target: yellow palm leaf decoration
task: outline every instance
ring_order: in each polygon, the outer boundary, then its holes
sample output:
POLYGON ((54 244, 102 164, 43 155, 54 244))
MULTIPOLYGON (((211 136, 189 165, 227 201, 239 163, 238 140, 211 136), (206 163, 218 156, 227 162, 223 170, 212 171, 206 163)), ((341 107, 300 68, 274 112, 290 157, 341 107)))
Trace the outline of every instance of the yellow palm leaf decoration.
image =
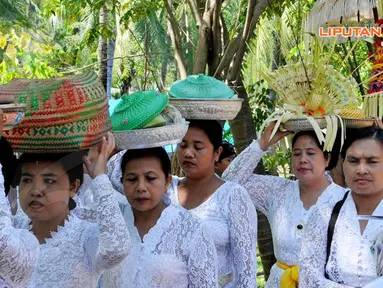
MULTIPOLYGON (((352 77, 346 78, 329 63, 332 52, 325 54, 323 51, 323 45, 315 36, 311 50, 305 57, 301 57, 301 62, 285 65, 272 72, 261 72, 262 77, 266 80, 270 87, 275 90, 279 97, 277 105, 279 109, 271 115, 265 123, 277 120, 277 127, 280 124, 295 118, 304 118, 308 120, 315 131, 319 140, 325 142, 325 150, 331 151, 339 125, 342 129, 342 133, 344 136, 343 123, 338 115, 341 111, 345 112, 344 107, 352 107, 354 113, 349 115, 357 115, 358 110, 357 106, 360 101, 357 91, 357 85, 352 77), (326 122, 326 137, 324 138, 323 133, 313 117, 324 117, 326 122), (338 120, 341 122, 338 126, 338 120)), ((276 132, 279 126, 273 131, 276 132)), ((335 46, 331 46, 333 51, 335 46)))

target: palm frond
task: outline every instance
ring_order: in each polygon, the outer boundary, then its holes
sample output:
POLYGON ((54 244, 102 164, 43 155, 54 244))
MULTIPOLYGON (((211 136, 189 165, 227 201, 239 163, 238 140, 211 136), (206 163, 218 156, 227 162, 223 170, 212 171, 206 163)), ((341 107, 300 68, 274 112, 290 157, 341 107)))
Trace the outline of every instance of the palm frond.
POLYGON ((19 24, 23 26, 32 27, 33 27, 33 25, 28 17, 26 13, 27 9, 27 2, 24 0, 8 1, 10 0, 0 0, 0 20, 8 21, 13 24, 19 24))

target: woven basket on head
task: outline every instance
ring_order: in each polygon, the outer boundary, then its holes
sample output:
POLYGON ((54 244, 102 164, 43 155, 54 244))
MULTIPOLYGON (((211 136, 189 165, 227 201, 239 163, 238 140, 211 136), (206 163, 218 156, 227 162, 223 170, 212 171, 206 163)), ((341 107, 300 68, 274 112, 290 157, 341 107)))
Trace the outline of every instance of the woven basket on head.
POLYGON ((30 80, 18 79, 0 87, 0 94, 13 93, 15 102, 26 105, 24 117, 17 127, 11 130, 5 131, 5 136, 15 151, 20 152, 42 153, 51 152, 69 152, 88 148, 101 142, 102 136, 111 130, 111 123, 108 111, 108 105, 104 88, 93 72, 81 75, 43 80, 30 80))
MULTIPOLYGON (((305 118, 293 118, 283 124, 284 129, 295 132, 306 131, 313 130, 313 128, 310 122, 305 118)), ((318 124, 321 129, 327 128, 326 127, 327 123, 325 117, 315 117, 314 119, 318 124)))
POLYGON ((25 117, 20 126, 25 127, 48 126, 53 122, 55 125, 64 124, 89 118, 98 113, 99 109, 105 109, 108 105, 103 86, 97 79, 97 75, 93 73, 85 74, 60 78, 29 80, 27 79, 16 79, 4 85, 0 85, 0 99, 5 95, 12 95, 16 104, 26 104, 25 117))

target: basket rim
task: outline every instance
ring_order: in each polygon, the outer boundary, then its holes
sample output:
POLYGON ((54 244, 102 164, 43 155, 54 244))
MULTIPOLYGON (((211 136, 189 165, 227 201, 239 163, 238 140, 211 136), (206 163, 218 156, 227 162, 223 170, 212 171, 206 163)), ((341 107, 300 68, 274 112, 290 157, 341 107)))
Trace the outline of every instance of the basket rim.
POLYGON ((179 127, 184 126, 184 127, 189 125, 189 122, 187 121, 182 122, 184 123, 174 123, 167 125, 158 127, 146 128, 137 129, 131 130, 115 131, 113 130, 112 134, 134 134, 138 132, 154 132, 160 130, 158 129, 162 129, 166 128, 167 129, 176 127, 181 126, 179 127))
POLYGON ((0 104, 0 109, 18 108, 26 108, 27 106, 26 104, 10 103, 8 104, 0 104))
POLYGON ((175 101, 180 102, 184 101, 201 102, 212 102, 210 101, 219 102, 243 102, 244 99, 240 98, 230 99, 225 99, 207 98, 175 98, 169 97, 169 101, 175 101))
POLYGON ((151 134, 155 133, 159 131, 163 132, 165 131, 176 131, 176 129, 182 129, 182 131, 187 131, 189 124, 188 120, 181 123, 175 123, 163 126, 143 129, 139 129, 122 131, 114 131, 112 132, 115 137, 116 141, 116 147, 123 149, 140 149, 158 147, 162 146, 169 145, 177 144, 181 142, 184 135, 181 137, 176 137, 172 139, 162 139, 158 142, 143 143, 139 143, 125 142, 120 145, 118 137, 119 138, 122 136, 128 137, 132 137, 137 135, 137 133, 144 134, 151 134))

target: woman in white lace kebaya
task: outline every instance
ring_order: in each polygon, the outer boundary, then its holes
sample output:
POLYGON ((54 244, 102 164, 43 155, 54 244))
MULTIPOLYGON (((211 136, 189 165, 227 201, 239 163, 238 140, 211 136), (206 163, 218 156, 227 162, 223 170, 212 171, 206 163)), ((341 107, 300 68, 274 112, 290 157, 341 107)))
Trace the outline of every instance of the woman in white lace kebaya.
MULTIPOLYGON (((18 229, 12 226, 12 216, 8 199, 5 195, 4 179, 1 164, 0 166, 0 287, 4 288, 13 287, 25 287, 30 279, 38 254, 39 248, 39 244, 36 237, 26 229, 18 229)), ((0 108, 0 138, 3 131, 3 112, 0 108)))
POLYGON ((106 288, 147 287, 163 288, 218 287, 217 264, 216 252, 213 240, 196 217, 180 208, 174 207, 164 195, 171 180, 170 171, 170 161, 165 150, 160 148, 129 150, 123 155, 121 163, 122 178, 120 180, 123 185, 126 196, 130 205, 122 205, 122 211, 132 239, 132 247, 128 257, 118 266, 104 272, 102 287, 106 288))
POLYGON ((302 245, 300 283, 302 287, 323 288, 363 287, 378 278, 378 269, 382 274, 383 257, 380 257, 380 263, 377 263, 377 250, 375 244, 377 237, 383 230, 383 130, 375 127, 369 127, 356 132, 348 136, 342 151, 343 167, 346 183, 351 190, 339 204, 325 205, 313 211, 308 220, 309 230, 305 232, 304 241, 302 245))
POLYGON ((257 287, 256 278, 257 264, 256 255, 257 221, 256 211, 247 193, 244 188, 235 183, 221 180, 214 172, 215 164, 219 157, 221 151, 222 131, 220 124, 216 121, 191 120, 188 131, 177 149, 179 163, 184 172, 186 177, 181 179, 174 177, 168 190, 172 203, 187 210, 198 217, 213 237, 217 251, 220 282, 220 287, 257 287))
POLYGON ((345 189, 333 183, 330 178, 325 175, 325 170, 330 168, 329 164, 331 155, 323 152, 314 132, 307 131, 295 134, 293 141, 291 165, 293 172, 298 180, 292 181, 281 177, 273 176, 257 175, 253 172, 268 147, 277 142, 289 133, 278 131, 274 137, 269 141, 275 123, 271 123, 267 128, 259 140, 255 141, 238 156, 233 161, 223 175, 223 179, 237 182, 246 188, 255 207, 267 216, 271 226, 275 255, 278 261, 272 268, 265 287, 287 287, 296 286, 298 282, 299 260, 303 232, 310 227, 306 226, 307 218, 315 207, 327 202, 335 203, 341 199, 345 193, 345 189))
MULTIPOLYGON (((257 214, 245 189, 236 183, 222 180, 214 174, 215 164, 219 157, 222 140, 222 129, 218 121, 199 121, 191 120, 188 132, 177 150, 179 162, 186 175, 183 179, 172 175, 172 181, 168 188, 168 192, 172 204, 190 212, 199 218, 213 238, 217 250, 219 282, 220 287, 256 287, 257 260, 256 255, 257 223, 257 214)), ((115 189, 124 194, 122 186, 119 182, 122 175, 120 167, 122 156, 125 152, 120 151, 108 161, 108 174, 115 189)))
POLYGON ((39 245, 37 238, 30 232, 26 229, 18 229, 12 226, 12 218, 8 199, 5 197, 4 190, 4 180, 0 167, 0 287, 4 288, 11 287, 25 287, 30 279, 38 255, 39 245))
MULTIPOLYGON (((21 178, 19 189, 21 207, 30 219, 18 219, 16 227, 29 228, 40 243, 39 254, 33 270, 31 279, 27 286, 32 288, 53 287, 71 288, 86 287, 97 287, 98 279, 104 270, 118 265, 128 253, 130 246, 130 237, 117 203, 112 193, 113 189, 108 178, 105 174, 108 154, 114 147, 114 140, 113 135, 109 133, 107 141, 104 137, 101 150, 92 161, 86 158, 84 160, 90 175, 93 179, 91 185, 94 195, 96 224, 81 220, 69 211, 75 207, 75 203, 72 199, 81 183, 83 174, 82 163, 80 153, 60 154, 23 154, 19 160, 21 164, 21 178)), ((10 263, 18 255, 8 254, 10 263)), ((98 151, 96 147, 91 151, 98 151)), ((7 260, 3 256, 2 261, 7 260)))

